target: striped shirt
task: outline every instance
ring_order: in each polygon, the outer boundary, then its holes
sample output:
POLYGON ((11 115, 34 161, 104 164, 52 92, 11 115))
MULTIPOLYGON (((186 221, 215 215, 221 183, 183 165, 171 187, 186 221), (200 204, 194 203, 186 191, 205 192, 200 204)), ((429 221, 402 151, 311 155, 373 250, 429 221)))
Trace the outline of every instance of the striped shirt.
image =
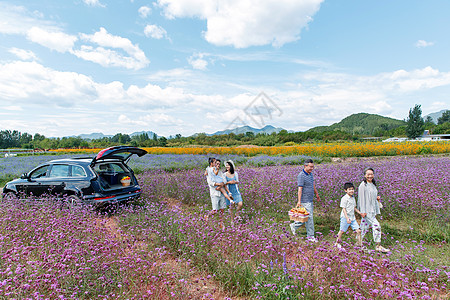
POLYGON ((312 173, 308 173, 304 170, 302 170, 299 174, 297 178, 298 187, 302 187, 302 190, 301 203, 308 203, 313 202, 314 196, 314 179, 312 173))

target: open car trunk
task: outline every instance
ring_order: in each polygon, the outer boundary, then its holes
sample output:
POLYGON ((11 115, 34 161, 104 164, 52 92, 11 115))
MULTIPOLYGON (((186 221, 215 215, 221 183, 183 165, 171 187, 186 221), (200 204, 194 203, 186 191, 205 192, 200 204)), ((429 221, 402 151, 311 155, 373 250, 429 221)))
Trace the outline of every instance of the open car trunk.
POLYGON ((136 184, 134 181, 134 177, 129 169, 125 165, 118 161, 104 161, 98 163, 94 165, 94 170, 99 177, 99 182, 102 189, 106 191, 109 190, 123 189, 127 188, 136 184))
POLYGON ((124 162, 126 161, 134 154, 138 155, 140 157, 146 154, 147 152, 146 150, 135 147, 129 146, 112 146, 114 147, 107 148, 100 151, 93 159, 91 163, 91 166, 93 166, 98 162, 102 160, 111 159, 115 159, 120 160, 124 162))

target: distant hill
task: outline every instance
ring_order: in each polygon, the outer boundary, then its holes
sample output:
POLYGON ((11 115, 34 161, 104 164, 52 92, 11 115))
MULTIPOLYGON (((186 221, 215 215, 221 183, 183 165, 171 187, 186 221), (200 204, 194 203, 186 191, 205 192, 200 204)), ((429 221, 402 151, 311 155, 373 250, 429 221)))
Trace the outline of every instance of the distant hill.
POLYGON ((221 135, 233 133, 237 135, 238 134, 244 134, 247 132, 253 132, 256 136, 256 134, 261 133, 270 134, 274 132, 277 133, 284 129, 282 128, 274 128, 276 127, 270 125, 266 125, 266 126, 260 129, 255 128, 248 126, 237 127, 237 128, 220 131, 218 131, 209 135, 221 135))
POLYGON ((130 134, 130 138, 131 137, 139 135, 146 133, 148 133, 146 134, 150 137, 148 138, 153 138, 153 137, 155 134, 157 138, 159 136, 155 133, 151 131, 141 131, 139 132, 135 132, 130 134))
POLYGON ((433 121, 436 125, 438 122, 438 117, 439 119, 446 110, 445 108, 444 110, 438 111, 440 112, 431 113, 423 117, 424 121, 429 115, 433 120, 433 121))
POLYGON ((87 140, 100 139, 106 137, 113 137, 113 135, 105 135, 102 133, 92 133, 88 134, 81 134, 77 136, 83 139, 83 140, 87 140))
POLYGON ((350 133, 354 133, 370 135, 374 133, 374 131, 380 128, 386 130, 390 130, 406 124, 405 121, 382 116, 374 114, 362 113, 357 113, 349 116, 340 121, 329 126, 320 126, 309 129, 308 131, 319 132, 338 130, 350 133))
MULTIPOLYGON (((106 135, 102 133, 92 133, 88 134, 81 134, 77 136, 84 140, 103 139, 101 138, 108 137, 113 137, 113 135, 106 135)), ((158 136, 157 134, 151 131, 142 131, 138 132, 135 132, 128 135, 131 137, 143 134, 143 133, 147 133, 149 137, 149 138, 153 138, 154 135, 158 136)))

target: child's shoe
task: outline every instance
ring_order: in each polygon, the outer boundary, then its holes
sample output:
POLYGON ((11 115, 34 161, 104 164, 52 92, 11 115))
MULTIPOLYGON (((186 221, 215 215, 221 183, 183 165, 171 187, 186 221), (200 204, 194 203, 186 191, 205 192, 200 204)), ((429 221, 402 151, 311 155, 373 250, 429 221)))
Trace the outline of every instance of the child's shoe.
POLYGON ((336 242, 334 245, 336 248, 341 249, 342 249, 342 247, 340 243, 336 242))

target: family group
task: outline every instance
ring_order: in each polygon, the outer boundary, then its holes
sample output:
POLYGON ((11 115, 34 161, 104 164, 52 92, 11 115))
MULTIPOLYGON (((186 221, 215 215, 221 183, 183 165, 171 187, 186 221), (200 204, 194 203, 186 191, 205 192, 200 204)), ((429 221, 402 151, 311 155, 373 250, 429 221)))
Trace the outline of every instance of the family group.
MULTIPOLYGON (((340 205, 342 209, 340 216, 340 228, 335 245, 342 250, 341 240, 342 234, 347 231, 350 226, 356 233, 357 239, 356 246, 363 248, 362 240, 371 227, 375 244, 376 242, 375 250, 381 252, 386 253, 390 251, 381 245, 381 227, 376 217, 380 212, 382 206, 374 177, 374 171, 371 167, 364 170, 364 177, 358 188, 358 203, 354 198, 355 189, 354 185, 350 182, 344 184, 345 195, 341 198, 340 205), (361 216, 361 224, 358 224, 355 216, 355 212, 361 216)), ((315 236, 313 215, 314 207, 313 202, 315 194, 318 202, 320 199, 319 194, 315 186, 312 172, 314 168, 314 163, 310 158, 304 161, 304 167, 297 177, 298 189, 298 196, 297 207, 304 206, 309 213, 309 219, 305 222, 301 222, 295 221, 289 225, 294 236, 300 227, 305 224, 307 235, 307 239, 314 242, 318 242, 315 236)))
MULTIPOLYGON (((355 245, 364 249, 362 241, 367 232, 372 229, 374 242, 376 243, 375 250, 381 252, 386 253, 390 251, 381 245, 381 227, 379 222, 376 217, 380 212, 382 206, 374 177, 374 171, 371 167, 364 170, 364 176, 361 183, 358 188, 358 201, 354 200, 355 188, 352 182, 346 182, 343 187, 345 191, 345 195, 341 198, 340 205, 342 209, 340 216, 340 229, 336 241, 334 245, 338 248, 342 249, 341 240, 343 234, 351 227, 356 234, 357 241, 355 245), (361 223, 359 224, 356 219, 355 212, 361 216, 361 223)), ((219 225, 221 229, 225 228, 223 220, 224 209, 230 207, 231 223, 233 227, 235 219, 239 220, 238 212, 242 209, 243 203, 241 194, 238 187, 239 179, 235 166, 232 160, 227 160, 224 164, 227 171, 223 172, 220 170, 221 160, 210 157, 208 161, 209 165, 205 170, 205 174, 209 188, 212 206, 211 214, 219 213, 220 219, 219 225)), ((306 159, 304 163, 303 170, 298 174, 297 179, 298 192, 297 195, 297 207, 303 206, 308 211, 309 215, 308 220, 304 222, 296 221, 290 224, 290 230, 294 236, 303 224, 306 228, 306 235, 308 240, 314 242, 318 241, 315 236, 314 223, 314 195, 320 202, 320 197, 314 182, 314 177, 312 173, 314 169, 314 162, 310 159, 306 159)))

